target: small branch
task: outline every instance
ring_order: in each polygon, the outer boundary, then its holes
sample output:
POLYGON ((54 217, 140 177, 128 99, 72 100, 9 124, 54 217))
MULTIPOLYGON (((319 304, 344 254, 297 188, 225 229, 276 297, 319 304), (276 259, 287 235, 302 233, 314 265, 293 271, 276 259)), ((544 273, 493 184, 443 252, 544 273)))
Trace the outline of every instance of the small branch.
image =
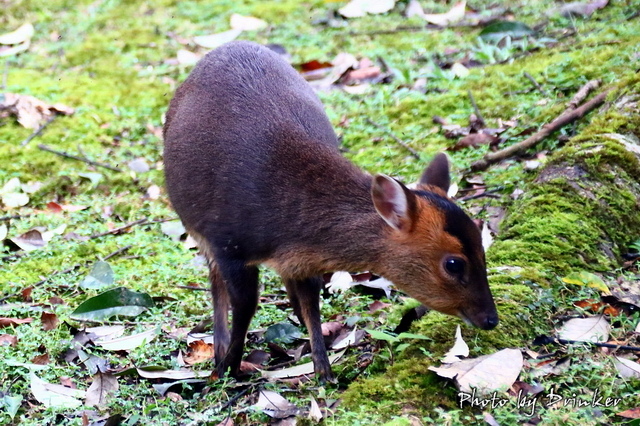
MULTIPOLYGON (((210 291, 210 289, 209 288, 201 287, 197 287, 185 285, 177 285, 176 288, 183 289, 185 289, 195 291, 210 291)), ((262 304, 265 304, 265 302, 262 302, 262 304)))
POLYGON ((634 351, 640 351, 640 347, 624 345, 619 345, 607 343, 601 343, 589 341, 581 341, 561 339, 554 339, 557 343, 565 345, 574 344, 583 344, 592 345, 598 347, 618 349, 634 351))
POLYGON ((89 239, 92 239, 97 238, 111 234, 116 234, 122 231, 137 225, 148 223, 148 219, 147 218, 143 218, 143 219, 138 220, 117 228, 112 229, 112 230, 96 234, 89 236, 89 239))
POLYGON ((487 153, 484 158, 475 162, 470 166, 473 171, 486 170, 490 165, 516 155, 534 146, 538 143, 546 138, 554 132, 567 125, 584 116, 591 111, 603 104, 611 89, 607 89, 580 107, 573 110, 568 110, 564 112, 553 121, 544 125, 540 130, 528 138, 520 142, 498 151, 487 153))
POLYGON ((69 154, 65 152, 55 150, 43 144, 39 144, 38 147, 40 149, 63 157, 80 161, 94 166, 99 167, 105 168, 117 172, 122 172, 122 170, 116 167, 103 163, 92 161, 75 155, 69 154))
MULTIPOLYGON (((28 287, 36 288, 44 284, 50 280, 55 276, 69 273, 79 268, 87 265, 92 262, 83 262, 75 265, 64 270, 54 272, 47 277, 28 287)), ((104 257, 104 260, 111 258, 120 254, 129 249, 132 246, 127 246, 117 250, 104 257)), ((8 299, 16 296, 20 294, 23 290, 16 292, 12 293, 0 298, 0 304, 8 299)))
POLYGON ((586 99, 590 92, 596 89, 600 86, 600 80, 591 80, 582 87, 578 91, 567 105, 567 110, 573 110, 577 108, 586 99))
POLYGON ((471 91, 472 90, 468 90, 468 95, 472 104, 475 114, 481 125, 483 128, 486 124, 484 123, 486 123, 473 95, 471 91))
POLYGON ((526 78, 530 80, 536 89, 545 96, 548 96, 548 94, 535 79, 532 75, 525 71, 523 74, 526 78))
POLYGON ((20 219, 26 217, 31 216, 31 214, 27 214, 23 215, 12 215, 8 216, 0 217, 0 222, 15 219, 20 219))
POLYGON ((367 118, 366 119, 367 122, 380 130, 388 134, 394 141, 407 150, 417 159, 421 159, 419 153, 405 142, 396 136, 388 129, 374 122, 371 119, 367 118))
POLYGON ((58 117, 56 113, 51 113, 53 114, 30 135, 22 142, 21 142, 20 146, 23 147, 27 145, 31 140, 40 135, 45 128, 58 117))
POLYGON ((132 246, 133 245, 127 245, 109 254, 102 259, 104 261, 105 261, 111 258, 119 255, 129 250, 132 246))

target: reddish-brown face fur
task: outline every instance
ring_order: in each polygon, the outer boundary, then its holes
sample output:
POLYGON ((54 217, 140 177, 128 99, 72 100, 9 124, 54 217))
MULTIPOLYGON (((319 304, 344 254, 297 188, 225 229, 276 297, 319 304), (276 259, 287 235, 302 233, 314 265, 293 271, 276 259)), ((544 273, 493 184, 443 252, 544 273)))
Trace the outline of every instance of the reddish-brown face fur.
MULTIPOLYGON (((495 311, 486 282, 484 255, 479 236, 479 231, 475 229, 477 240, 473 240, 475 246, 470 248, 475 255, 469 259, 460 239, 445 230, 447 226, 446 213, 418 195, 416 199, 416 214, 411 228, 405 232, 389 228, 386 250, 388 255, 381 263, 384 270, 378 271, 384 276, 394 282, 398 287, 430 308, 448 314, 462 317, 481 327, 486 316, 495 311), (464 260, 468 267, 462 276, 458 277, 449 274, 444 266, 445 259, 454 257, 464 260)), ((444 196, 443 190, 423 185, 420 190, 426 190, 444 196)))

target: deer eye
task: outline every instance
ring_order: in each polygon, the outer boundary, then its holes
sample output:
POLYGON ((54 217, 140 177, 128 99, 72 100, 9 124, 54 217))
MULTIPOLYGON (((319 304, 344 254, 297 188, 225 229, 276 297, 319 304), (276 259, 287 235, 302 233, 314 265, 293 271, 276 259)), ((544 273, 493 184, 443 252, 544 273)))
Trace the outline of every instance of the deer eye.
POLYGON ((450 257, 445 260, 444 267, 448 273, 454 276, 459 276, 463 274, 466 264, 465 260, 461 258, 455 257, 450 257))

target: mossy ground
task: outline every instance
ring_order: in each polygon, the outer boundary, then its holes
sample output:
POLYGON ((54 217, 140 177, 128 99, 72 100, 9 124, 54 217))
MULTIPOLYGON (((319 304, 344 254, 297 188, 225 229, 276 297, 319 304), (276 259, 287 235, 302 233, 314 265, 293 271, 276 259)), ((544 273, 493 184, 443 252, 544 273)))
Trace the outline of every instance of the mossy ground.
MULTIPOLYGON (((620 83, 613 97, 638 95, 639 20, 625 21, 638 8, 630 1, 611 4, 588 19, 545 17, 546 2, 499 2, 515 11, 516 19, 531 25, 549 19, 545 32, 557 38, 570 29, 577 32, 550 49, 546 47, 504 63, 486 54, 475 27, 376 34, 376 30, 422 24, 415 18, 408 20, 398 12, 346 21, 335 29, 315 23, 343 4, 319 1, 174 1, 132 2, 121 0, 4 0, 0 32, 9 31, 28 20, 37 29, 29 52, 6 59, 6 92, 29 94, 51 103, 63 103, 77 108, 73 116, 58 118, 25 148, 19 145, 31 132, 10 119, 0 123, 0 186, 13 177, 44 184, 26 207, 5 213, 29 215, 9 222, 9 237, 38 226, 54 228, 65 223, 67 230, 86 237, 143 218, 166 218, 174 216, 164 194, 156 201, 144 196, 150 185, 162 186, 162 142, 157 135, 169 98, 190 69, 167 61, 182 47, 175 39, 227 30, 231 13, 256 16, 271 23, 269 30, 244 33, 242 38, 285 46, 295 63, 316 59, 326 62, 342 51, 369 58, 382 57, 397 76, 390 85, 374 85, 362 96, 334 90, 320 95, 351 159, 369 172, 385 172, 410 180, 416 179, 428 158, 451 144, 431 122, 435 115, 464 126, 473 110, 467 93, 471 90, 490 128, 502 120, 517 119, 520 126, 511 133, 549 122, 563 110, 566 102, 588 79, 601 79, 604 85, 620 83), (465 79, 434 73, 428 66, 453 47, 448 59, 481 58, 484 66, 472 68, 465 79), (126 172, 115 173, 39 151, 38 143, 77 153, 80 146, 89 158, 123 168, 126 172), (422 154, 419 162, 365 120, 384 124, 422 154), (44 208, 49 201, 90 206, 76 213, 51 214, 44 208), (128 170, 127 161, 143 156, 152 170, 137 174, 128 170), (535 77, 550 94, 546 97, 532 88, 523 71, 535 77), (426 94, 409 89, 416 78, 427 76, 426 94), (96 184, 81 175, 86 172, 101 172, 102 180, 96 184)), ((552 166, 579 168, 588 174, 588 184, 581 192, 562 174, 544 180, 511 161, 482 173, 488 187, 502 187, 501 198, 491 203, 510 208, 502 233, 487 255, 493 270, 490 278, 501 316, 501 326, 494 332, 463 329, 474 357, 507 347, 526 347, 535 335, 553 331, 553 314, 569 309, 573 300, 596 295, 595 290, 567 288, 557 279, 576 268, 604 272, 617 268, 617 258, 604 255, 598 244, 605 241, 616 256, 640 234, 637 161, 603 133, 639 133, 638 117, 613 110, 584 125, 560 131, 580 133, 550 159, 552 166), (509 194, 521 188, 526 192, 512 206, 509 194)), ((46 303, 55 294, 67 303, 54 309, 63 323, 79 325, 68 318, 75 305, 95 293, 78 290, 78 283, 95 259, 131 244, 127 255, 111 261, 119 285, 171 299, 138 320, 170 327, 189 327, 210 313, 206 293, 181 290, 176 286, 204 280, 205 272, 191 263, 193 255, 160 231, 160 224, 147 224, 116 236, 111 235, 82 242, 55 237, 46 248, 0 264, 0 293, 16 292, 68 266, 82 265, 75 273, 58 275, 33 291, 34 303, 46 303)), ((432 341, 414 341, 401 353, 390 347, 377 352, 374 363, 347 387, 305 388, 296 397, 301 404, 309 403, 309 394, 344 399, 327 421, 332 424, 408 424, 415 419, 439 425, 482 422, 481 412, 457 407, 454 386, 428 371, 449 347, 458 320, 432 313, 413 326, 412 331, 430 337, 432 341)), ((36 405, 24 403, 14 422, 20 424, 80 424, 80 418, 64 410, 46 409, 31 399, 26 369, 5 364, 8 359, 28 363, 37 353, 49 352, 52 362, 38 375, 52 383, 67 375, 82 389, 89 385, 87 372, 60 359, 71 339, 66 325, 45 333, 37 321, 4 332, 18 335, 18 347, 0 346, 0 392, 22 396, 36 405)), ((614 413, 631 407, 635 382, 618 380, 610 360, 577 352, 573 370, 543 381, 568 393, 585 389, 625 398, 620 406, 597 413, 588 409, 539 409, 545 424, 592 424, 615 421, 614 413)), ((146 381, 126 380, 104 413, 140 414, 140 423, 185 424, 197 413, 207 413, 205 424, 216 424, 229 414, 209 409, 233 396, 227 382, 215 384, 214 391, 182 401, 160 398, 146 381)), ((322 309, 325 315, 363 316, 365 325, 393 328, 402 308, 376 319, 362 314, 370 298, 348 296, 329 299, 322 309)), ((128 358, 108 357, 113 366, 128 362, 172 366, 170 353, 181 344, 166 337, 131 353, 128 358)), ((19 303, 0 306, 6 317, 39 317, 41 306, 19 303)), ((491 411, 501 424, 514 424, 531 417, 512 406, 491 411)), ((254 329, 286 318, 287 313, 263 306, 255 317, 254 329)), ((484 154, 484 148, 450 154, 457 172, 484 154)), ((335 369, 342 378, 352 378, 355 359, 350 358, 335 369)), ((425 8, 441 13, 448 9, 444 4, 421 2, 425 8)), ((282 291, 276 278, 269 274, 268 291, 282 291)), ((558 143, 554 137, 542 143, 543 149, 556 150, 558 143)), ((469 5, 480 11, 496 2, 476 1, 469 5)), ((265 422, 267 417, 249 413, 247 422, 265 422)), ((0 422, 10 422, 7 415, 1 412, 0 422)))

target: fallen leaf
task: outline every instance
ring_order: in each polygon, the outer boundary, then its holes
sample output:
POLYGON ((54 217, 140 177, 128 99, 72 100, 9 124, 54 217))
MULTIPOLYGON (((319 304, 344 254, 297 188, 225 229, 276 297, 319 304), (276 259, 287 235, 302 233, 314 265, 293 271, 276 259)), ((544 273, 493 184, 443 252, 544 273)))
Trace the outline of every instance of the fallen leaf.
POLYGON ((493 243, 494 240, 490 229, 489 226, 488 222, 484 221, 481 230, 481 234, 482 244, 485 251, 486 252, 490 247, 493 243))
POLYGON ((81 399, 85 398, 86 392, 81 390, 68 388, 64 386, 46 382, 35 375, 32 371, 30 374, 30 388, 32 393, 36 400, 43 404, 47 408, 51 407, 62 408, 75 408, 82 405, 81 399))
POLYGON ((611 293, 608 287, 604 281, 598 276, 592 273, 585 271, 581 271, 572 273, 562 279, 563 282, 570 284, 578 285, 582 285, 596 289, 609 296, 611 293))
POLYGON ((488 144, 489 145, 495 145, 499 138, 482 132, 480 133, 471 133, 459 139, 457 143, 451 149, 452 151, 456 151, 471 147, 473 148, 477 148, 482 145, 488 144))
POLYGON ((179 241, 182 236, 186 233, 186 229, 180 220, 174 221, 169 221, 161 223, 161 230, 163 234, 168 236, 175 241, 179 241))
POLYGON ((159 186, 154 184, 148 187, 146 194, 147 196, 150 200, 158 200, 161 194, 161 190, 159 186))
POLYGON ((631 360, 617 356, 614 356, 615 360, 614 363, 619 374, 623 378, 629 378, 633 377, 639 380, 640 376, 640 364, 631 360))
POLYGON ((119 388, 117 377, 107 373, 98 373, 93 376, 93 380, 89 388, 87 389, 86 394, 85 405, 93 407, 104 407, 108 405, 112 396, 119 388))
POLYGON ((333 273, 329 282, 326 286, 330 293, 342 292, 350 288, 356 284, 353 280, 351 274, 345 271, 338 271, 333 273))
POLYGON ((550 14, 559 14, 565 17, 580 16, 587 17, 593 14, 596 10, 601 9, 608 5, 608 0, 597 0, 590 2, 573 2, 564 4, 558 8, 553 10, 550 14))
POLYGON ((34 357, 31 361, 33 364, 40 365, 45 365, 49 364, 50 360, 49 357, 50 356, 46 353, 34 357))
POLYGON ((517 21, 495 21, 488 25, 480 32, 479 36, 482 40, 496 43, 506 37, 510 37, 512 39, 519 39, 533 34, 536 32, 525 24, 517 21))
POLYGON ((609 335, 610 326, 605 317, 601 315, 584 318, 576 318, 565 322, 558 332, 558 336, 560 339, 577 341, 594 342, 606 342, 609 335))
POLYGON ((442 362, 447 364, 459 362, 461 361, 460 357, 468 357, 469 353, 469 348, 465 341, 462 338, 460 326, 458 325, 456 329, 455 336, 455 342, 453 347, 446 353, 444 358, 442 362))
POLYGON ((188 351, 187 355, 183 357, 184 362, 188 365, 192 365, 203 362, 208 361, 214 358, 214 348, 213 344, 205 342, 201 340, 190 342, 188 346, 188 351))
POLYGON ((59 321, 57 315, 53 313, 42 312, 41 317, 41 321, 43 325, 43 330, 47 331, 55 329, 57 326, 59 321))
POLYGON ((123 287, 120 287, 104 292, 81 303, 71 314, 72 318, 82 319, 103 320, 110 318, 117 315, 132 316, 136 316, 143 312, 149 308, 155 306, 153 300, 148 294, 136 292, 123 287))
POLYGON ((5 327, 13 326, 26 323, 31 323, 33 320, 33 318, 26 318, 24 319, 16 318, 0 317, 0 328, 5 327))
POLYGON ((0 109, 5 109, 11 114, 16 116, 19 123, 24 127, 32 129, 36 129, 50 118, 55 113, 60 113, 66 115, 74 114, 73 108, 65 107, 63 109, 61 105, 50 105, 32 96, 9 93, 3 93, 0 97, 0 109))
POLYGON ((205 48, 214 49, 222 45, 232 41, 236 39, 243 31, 239 29, 232 29, 223 32, 207 35, 197 36, 193 38, 194 43, 200 46, 205 48))
POLYGON ((29 49, 30 45, 30 41, 26 41, 26 42, 16 45, 9 47, 4 46, 0 46, 0 57, 6 57, 16 55, 29 49))
POLYGON ((640 407, 635 407, 637 408, 634 408, 617 413, 616 415, 627 418, 632 419, 640 419, 640 407))
POLYGON ((353 346, 359 343, 362 339, 364 337, 365 331, 354 328, 349 334, 342 339, 333 343, 331 348, 335 350, 339 350, 344 349, 350 346, 353 346))
POLYGON ((108 340, 100 340, 93 342, 97 345, 109 351, 131 350, 149 343, 156 338, 159 333, 158 329, 155 327, 143 332, 131 335, 108 340))
POLYGON ((460 390, 467 393, 471 393, 474 387, 479 394, 485 394, 505 388, 511 387, 519 375, 523 365, 523 358, 520 349, 505 349, 496 353, 473 359, 462 360, 462 361, 442 367, 429 367, 429 370, 436 372, 440 376, 448 378, 455 378, 460 390))
MULTIPOLYGON (((314 367, 313 362, 309 362, 303 364, 283 369, 270 371, 262 370, 261 375, 266 378, 274 380, 284 379, 314 374, 314 367)), ((333 355, 329 356, 329 360, 330 364, 333 364, 343 356, 346 351, 346 349, 333 355)))
POLYGON ((259 396, 257 403, 251 407, 261 410, 261 411, 271 417, 280 419, 292 416, 298 415, 300 410, 294 405, 277 393, 272 391, 265 390, 261 390, 259 396))
POLYGON ((315 399, 311 395, 311 403, 308 418, 315 422, 320 422, 323 418, 323 414, 318 404, 315 399))
POLYGON ((20 44, 29 41, 33 37, 34 33, 34 26, 30 23, 25 23, 13 32, 7 33, 0 35, 0 44, 9 45, 20 44))
POLYGON ((233 13, 230 18, 230 25, 233 30, 248 31, 254 31, 263 29, 267 27, 268 25, 266 21, 253 17, 249 16, 245 16, 235 13, 233 13))
MULTIPOLYGON (((141 377, 149 379, 159 379, 180 380, 198 378, 208 378, 214 372, 203 370, 195 371, 183 369, 179 370, 160 370, 148 371, 142 368, 135 369, 140 376, 141 377)), ((121 373, 115 375, 121 375, 121 373)))
POLYGON ((407 5, 404 12, 405 16, 408 18, 415 16, 423 17, 424 15, 424 11, 418 0, 410 0, 407 5))
POLYGON ((100 289, 111 286, 114 282, 114 276, 113 271, 108 262, 102 261, 96 261, 93 266, 89 274, 78 284, 85 289, 100 289))
POLYGON ((0 337, 0 346, 11 346, 15 347, 17 344, 17 340, 18 342, 17 336, 9 334, 1 334, 0 337))
POLYGON ((127 163, 129 168, 134 172, 139 173, 145 173, 147 172, 151 169, 144 158, 137 158, 133 160, 132 160, 127 163))
POLYGON ((195 65, 199 61, 200 57, 199 55, 190 51, 184 49, 180 49, 177 53, 177 60, 180 65, 187 66, 195 65))
POLYGON ((281 322, 269 326, 265 332, 263 337, 266 342, 285 343, 290 343, 302 336, 301 330, 289 323, 281 322))
POLYGON ((23 398, 22 395, 12 396, 6 393, 0 398, 0 406, 3 406, 4 410, 11 418, 13 420, 21 406, 23 398))
POLYGON ((455 4, 448 12, 439 14, 423 14, 422 17, 428 22, 440 26, 446 26, 457 22, 461 20, 464 16, 466 8, 466 1, 462 1, 455 4))
POLYGON ((348 4, 337 10, 343 17, 350 18, 362 17, 368 14, 380 14, 388 12, 395 6, 396 0, 351 0, 348 4))

